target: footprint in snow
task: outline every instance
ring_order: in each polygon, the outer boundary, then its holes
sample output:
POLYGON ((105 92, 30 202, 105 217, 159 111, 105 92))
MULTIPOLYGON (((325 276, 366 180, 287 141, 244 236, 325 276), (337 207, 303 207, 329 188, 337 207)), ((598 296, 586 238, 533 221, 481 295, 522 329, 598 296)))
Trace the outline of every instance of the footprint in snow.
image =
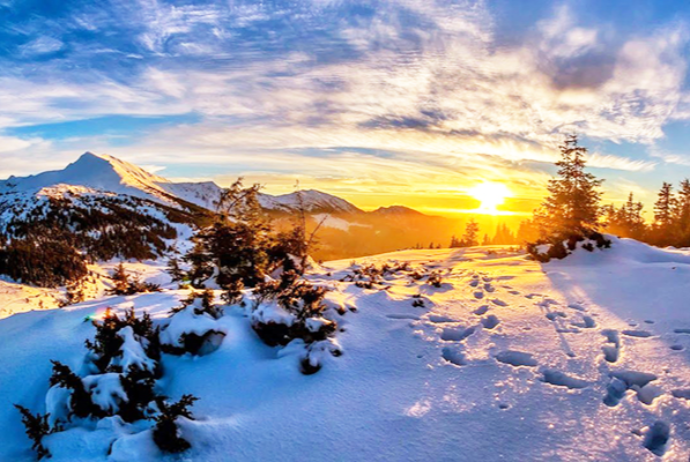
POLYGON ((492 329, 496 327, 500 322, 500 320, 494 315, 489 315, 481 320, 483 326, 487 329, 492 329))
POLYGON ((663 456, 666 451, 667 444, 670 438, 670 429, 669 425, 661 421, 657 421, 649 428, 645 435, 643 446, 657 456, 663 456))
POLYGON ((562 372, 550 369, 546 369, 542 371, 543 376, 542 381, 551 385, 573 389, 581 389, 588 386, 590 382, 574 377, 570 376, 562 372))
POLYGON ((463 366, 467 364, 467 362, 462 352, 456 348, 448 347, 444 347, 442 351, 442 358, 446 361, 456 366, 463 366))
POLYGON ((575 321, 571 322, 572 325, 578 327, 587 329, 596 327, 596 323, 593 318, 589 316, 583 315, 581 321, 575 321))
POLYGON ((444 328, 441 333, 441 340, 448 341, 452 341, 459 342, 465 339, 471 335, 475 332, 475 327, 461 328, 463 327, 449 328, 444 328))
POLYGON ((649 373, 633 371, 617 371, 609 374, 611 379, 607 387, 607 393, 604 398, 603 403, 610 407, 615 407, 623 398, 627 390, 632 389, 637 390, 640 401, 644 402, 645 397, 640 395, 640 391, 646 387, 651 382, 657 380, 657 376, 649 373))
POLYGON ((390 314, 386 315, 387 318, 395 320, 418 320, 421 318, 420 317, 416 315, 406 314, 401 314, 393 313, 395 314, 390 314))
POLYGON ((508 304, 502 300, 496 298, 491 300, 491 303, 495 304, 495 305, 504 307, 508 306, 508 304))
POLYGON ((624 330, 623 329, 622 334, 627 336, 641 338, 647 338, 652 336, 652 333, 649 332, 644 330, 624 330))
POLYGON ((452 322, 456 321, 456 320, 448 316, 437 314, 430 314, 428 317, 429 321, 435 323, 441 323, 452 322))
POLYGON ((482 305, 472 312, 474 313, 474 314, 479 316, 483 315, 489 310, 489 306, 487 305, 482 305))
POLYGON ((671 391, 671 393, 673 397, 680 399, 690 400, 690 389, 676 389, 671 391))
POLYGON ((680 328, 678 329, 674 329, 674 331, 673 332, 677 334, 690 334, 690 328, 680 328))
POLYGON ((601 334, 605 336, 607 344, 602 347, 602 352, 603 350, 605 360, 610 363, 615 363, 618 361, 620 354, 620 337, 617 331, 610 329, 601 330, 601 334))
POLYGON ((495 357, 496 360, 502 363, 517 367, 523 366, 528 367, 536 367, 538 364, 531 354, 524 352, 512 350, 508 350, 497 353, 495 357))
POLYGON ((548 312, 545 317, 551 321, 555 321, 559 318, 565 318, 568 316, 563 312, 558 311, 554 311, 552 312, 548 312))
POLYGON ((484 286, 484 290, 488 292, 494 292, 495 290, 494 286, 493 285, 489 283, 485 283, 484 286))
POLYGON ((482 299, 484 297, 484 293, 480 290, 474 292, 474 297, 477 299, 482 299))
POLYGON ((474 279, 468 284, 472 287, 477 287, 479 285, 479 281, 478 279, 474 279))

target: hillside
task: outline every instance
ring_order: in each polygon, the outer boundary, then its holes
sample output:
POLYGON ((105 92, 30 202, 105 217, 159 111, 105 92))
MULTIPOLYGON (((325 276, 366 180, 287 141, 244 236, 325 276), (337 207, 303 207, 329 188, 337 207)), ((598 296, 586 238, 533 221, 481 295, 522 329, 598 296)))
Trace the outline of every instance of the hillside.
MULTIPOLYGON (((189 182, 176 183, 147 171, 135 165, 109 155, 86 152, 63 170, 46 172, 26 177, 11 177, 0 182, 0 195, 25 194, 34 194, 38 191, 67 186, 85 188, 89 191, 131 196, 154 201, 170 206, 188 208, 192 204, 210 210, 216 210, 218 200, 223 188, 210 181, 193 183, 189 182)), ((305 208, 308 212, 353 213, 361 212, 358 208, 343 199, 315 190, 308 190, 301 193, 305 208)), ((294 213, 298 205, 297 193, 276 196, 260 193, 260 203, 267 211, 287 213, 294 213)))
MULTIPOLYGON (((216 351, 201 357, 162 355, 163 376, 155 386, 176 401, 185 392, 201 398, 192 408, 196 421, 182 419, 181 435, 193 445, 181 460, 227 461, 284 460, 367 460, 600 461, 685 461, 690 453, 690 324, 685 301, 690 279, 690 252, 661 250, 630 240, 615 240, 611 250, 590 252, 579 250, 563 261, 541 264, 500 247, 397 252, 359 259, 330 262, 310 273, 309 280, 329 288, 327 316, 341 325, 335 337, 343 355, 323 357, 323 369, 310 376, 298 372, 305 345, 295 342, 285 348, 266 346, 250 328, 249 307, 228 306, 214 325, 227 334, 216 351), (355 273, 372 274, 367 265, 390 265, 381 277, 359 279, 355 273)), ((156 324, 165 325, 169 312, 187 292, 167 289, 161 293, 98 299, 64 309, 18 314, 0 321, 0 417, 5 425, 0 437, 0 460, 27 461, 35 459, 13 403, 19 403, 37 412, 45 412, 52 358, 80 371, 84 366, 84 340, 94 336, 95 328, 84 320, 102 314, 106 306, 121 312, 133 306, 139 316, 149 312, 156 324)), ((74 422, 45 439, 55 461, 139 461, 180 460, 174 456, 163 456, 152 442, 149 422, 129 423, 112 417, 85 423, 74 422)))

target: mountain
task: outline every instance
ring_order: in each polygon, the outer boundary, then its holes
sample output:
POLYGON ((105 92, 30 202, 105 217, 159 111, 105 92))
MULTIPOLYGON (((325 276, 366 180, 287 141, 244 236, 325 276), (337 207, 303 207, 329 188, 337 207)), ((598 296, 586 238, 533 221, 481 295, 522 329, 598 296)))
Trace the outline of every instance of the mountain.
POLYGON ((347 201, 332 195, 315 190, 306 190, 277 196, 265 194, 261 194, 259 198, 259 202, 265 209, 277 211, 289 212, 293 212, 299 208, 300 200, 300 196, 306 212, 315 213, 343 213, 352 214, 363 213, 363 211, 347 201))
MULTIPOLYGON (((176 183, 147 171, 135 165, 108 155, 86 152, 79 159, 62 170, 46 172, 22 178, 12 177, 0 182, 0 194, 27 193, 36 194, 40 192, 49 193, 51 188, 65 189, 63 185, 85 188, 91 193, 103 192, 126 195, 155 201, 169 206, 178 207, 187 204, 191 204, 215 211, 217 201, 223 189, 212 181, 176 183)), ((306 211, 312 213, 361 213, 362 211, 350 203, 333 195, 314 190, 301 191, 302 198, 306 211)), ((294 213, 299 206, 298 193, 293 193, 275 196, 261 193, 259 199, 261 205, 267 210, 279 213, 294 213)), ((78 192, 72 187, 72 193, 78 192)))
POLYGON ((412 209, 408 207, 397 205, 393 205, 395 206, 381 207, 369 213, 374 215, 389 216, 426 216, 426 215, 416 210, 412 209))

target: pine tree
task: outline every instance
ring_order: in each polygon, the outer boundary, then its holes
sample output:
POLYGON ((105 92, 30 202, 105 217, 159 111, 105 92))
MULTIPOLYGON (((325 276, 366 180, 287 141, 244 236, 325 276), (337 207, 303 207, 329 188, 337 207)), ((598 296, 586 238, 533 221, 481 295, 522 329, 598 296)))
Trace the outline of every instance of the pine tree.
POLYGON ((672 224, 677 204, 677 200, 673 193, 673 187, 670 183, 664 182, 658 195, 658 198, 654 206, 654 212, 655 224, 660 227, 666 228, 671 226, 672 224))
POLYGON ((466 225, 464 234, 460 242, 460 247, 472 247, 478 245, 478 240, 479 226, 477 222, 472 218, 466 225))
POLYGON ((558 178, 550 180, 547 188, 549 195, 543 203, 540 210, 535 213, 535 217, 543 237, 558 236, 572 233, 581 235, 598 228, 598 222, 601 212, 599 204, 601 197, 601 193, 598 189, 603 181, 598 179, 592 174, 585 171, 586 162, 585 157, 587 152, 586 148, 578 146, 577 136, 569 136, 560 148, 561 154, 561 160, 555 164, 559 167, 558 178))
POLYGON ((636 239, 642 239, 646 231, 646 226, 642 215, 643 205, 641 202, 635 202, 632 192, 630 193, 627 201, 618 209, 612 204, 603 207, 604 220, 608 231, 622 237, 628 237, 636 239))
POLYGON ((491 240, 488 235, 488 234, 485 233, 482 242, 482 246, 487 246, 492 244, 491 240))
POLYGON ((676 224, 678 240, 677 246, 684 247, 690 245, 690 180, 684 179, 680 184, 680 188, 678 194, 676 214, 676 224))
POLYGON ((109 293, 120 295, 126 294, 129 292, 130 282, 129 277, 122 262, 116 267, 115 271, 111 277, 113 284, 113 288, 109 290, 109 293))
POLYGON ((179 282, 183 281, 186 276, 184 271, 183 271, 180 266, 178 257, 171 257, 168 262, 168 267, 167 271, 171 278, 171 282, 179 282))

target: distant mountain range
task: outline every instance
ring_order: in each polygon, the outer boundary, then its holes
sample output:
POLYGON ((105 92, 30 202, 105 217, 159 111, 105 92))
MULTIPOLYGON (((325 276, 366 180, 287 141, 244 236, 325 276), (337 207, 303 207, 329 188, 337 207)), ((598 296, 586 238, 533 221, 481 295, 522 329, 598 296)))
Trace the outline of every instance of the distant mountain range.
MULTIPOLYGON (((46 237, 55 238, 54 245, 68 244, 74 251, 85 252, 92 260, 157 258, 166 253, 171 247, 187 241, 195 229, 208 223, 224 188, 212 182, 174 182, 112 156, 86 152, 62 170, 46 172, 26 177, 12 177, 0 181, 0 245, 3 237, 30 240, 31 244, 22 249, 28 251, 46 237)), ((381 207, 373 211, 364 211, 342 198, 316 190, 300 191, 301 200, 314 226, 320 223, 318 238, 320 242, 316 256, 319 260, 349 258, 412 247, 447 245, 451 235, 461 233, 464 220, 430 216, 404 206, 381 207)), ((280 195, 259 194, 259 202, 278 226, 289 225, 286 220, 298 211, 300 201, 298 192, 280 195)))
MULTIPOLYGON (((201 182, 175 182, 148 172, 140 167, 111 156, 86 152, 79 159, 62 170, 46 172, 26 177, 13 177, 0 181, 0 194, 29 194, 52 195, 67 192, 74 194, 91 194, 104 193, 121 194, 150 200, 174 207, 189 203, 214 211, 223 188, 211 181, 201 182)), ((337 213, 356 214, 364 212, 346 200, 315 190, 300 191, 306 211, 312 213, 337 213)), ((260 193, 259 198, 260 203, 264 209, 277 212, 293 213, 298 206, 297 193, 274 195, 260 193)))

